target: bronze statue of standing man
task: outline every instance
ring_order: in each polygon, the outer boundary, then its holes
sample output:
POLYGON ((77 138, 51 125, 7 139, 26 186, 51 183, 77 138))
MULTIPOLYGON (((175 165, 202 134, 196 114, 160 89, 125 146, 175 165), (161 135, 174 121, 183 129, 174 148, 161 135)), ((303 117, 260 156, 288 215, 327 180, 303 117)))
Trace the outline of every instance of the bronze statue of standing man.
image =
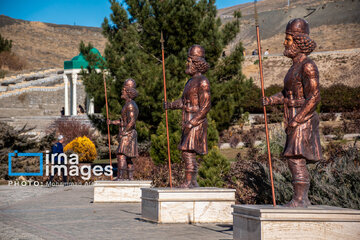
POLYGON ((291 201, 284 206, 288 207, 307 207, 311 204, 308 198, 308 193, 310 185, 309 173, 306 164, 318 161, 322 159, 322 155, 319 134, 319 119, 318 115, 315 111, 317 106, 320 101, 319 80, 319 73, 316 64, 307 56, 315 49, 316 44, 309 36, 309 25, 307 21, 303 19, 298 18, 289 21, 286 27, 286 35, 284 43, 285 48, 284 55, 292 59, 293 63, 284 80, 284 90, 270 97, 266 97, 262 100, 264 105, 284 105, 284 114, 287 138, 283 154, 287 159, 288 165, 292 175, 294 192, 293 196, 291 201))
POLYGON ((119 120, 111 121, 109 119, 109 124, 119 125, 119 132, 118 137, 119 145, 116 152, 117 154, 117 162, 118 166, 117 171, 117 180, 124 180, 126 172, 127 170, 128 178, 129 180, 133 180, 133 174, 134 168, 133 164, 132 159, 138 156, 137 132, 136 131, 136 122, 139 112, 139 110, 134 100, 138 95, 136 88, 136 82, 132 79, 127 79, 124 83, 121 94, 121 98, 125 100, 125 104, 122 109, 121 113, 121 117, 119 120))
POLYGON ((182 98, 170 103, 165 102, 164 105, 165 109, 182 109, 182 134, 181 141, 178 147, 182 152, 182 160, 185 161, 186 166, 185 173, 185 182, 180 186, 184 188, 190 188, 199 187, 197 180, 197 169, 196 154, 207 154, 207 128, 208 124, 206 116, 211 107, 210 94, 210 84, 207 78, 203 74, 208 70, 209 66, 205 59, 205 49, 199 45, 193 45, 188 52, 188 56, 185 73, 192 77, 186 83, 183 93, 182 98))

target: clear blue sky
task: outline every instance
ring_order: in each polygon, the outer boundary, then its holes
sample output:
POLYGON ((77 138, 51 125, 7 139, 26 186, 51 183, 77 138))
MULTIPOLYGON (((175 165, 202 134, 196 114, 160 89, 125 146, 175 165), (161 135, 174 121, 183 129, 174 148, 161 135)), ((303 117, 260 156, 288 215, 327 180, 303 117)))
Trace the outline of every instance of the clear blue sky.
MULTIPOLYGON (((0 14, 2 14, 13 18, 31 21, 38 21, 50 23, 86 26, 100 27, 104 17, 109 17, 111 12, 110 8, 110 4, 108 0, 0 0, 0 14)), ((219 0, 215 2, 218 9, 228 7, 247 2, 253 2, 250 0, 219 0)))

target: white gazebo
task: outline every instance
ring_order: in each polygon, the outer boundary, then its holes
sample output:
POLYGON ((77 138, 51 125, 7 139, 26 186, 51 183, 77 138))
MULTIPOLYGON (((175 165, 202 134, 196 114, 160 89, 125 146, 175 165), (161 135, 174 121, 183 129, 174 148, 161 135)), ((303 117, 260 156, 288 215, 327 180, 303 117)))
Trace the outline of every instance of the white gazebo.
MULTIPOLYGON (((88 66, 88 63, 83 55, 81 53, 77 56, 76 56, 69 61, 64 61, 64 72, 63 76, 65 87, 65 96, 64 94, 65 100, 65 116, 77 116, 77 91, 78 75, 81 71, 82 68, 86 70, 88 66), (70 105, 69 102, 69 83, 70 85, 70 105)), ((87 103, 86 104, 86 114, 94 114, 94 99, 87 95, 86 98, 87 103)), ((103 59, 99 51, 95 48, 89 50, 103 59)), ((95 67, 96 71, 100 71, 99 67, 95 67)))

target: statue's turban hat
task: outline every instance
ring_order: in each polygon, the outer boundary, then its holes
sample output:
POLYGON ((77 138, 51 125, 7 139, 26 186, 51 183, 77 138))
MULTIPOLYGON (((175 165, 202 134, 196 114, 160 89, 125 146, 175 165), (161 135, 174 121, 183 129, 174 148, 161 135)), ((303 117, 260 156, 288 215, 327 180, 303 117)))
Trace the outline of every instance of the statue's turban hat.
POLYGON ((191 46, 188 52, 188 56, 192 57, 196 57, 205 58, 205 50, 202 46, 198 45, 195 45, 191 46))
POLYGON ((136 88, 136 84, 134 79, 130 78, 128 79, 126 79, 124 83, 124 87, 129 88, 136 88))
POLYGON ((293 35, 298 33, 302 34, 306 34, 309 35, 310 33, 309 27, 309 23, 305 20, 301 18, 297 18, 289 21, 286 27, 286 34, 288 34, 293 35))

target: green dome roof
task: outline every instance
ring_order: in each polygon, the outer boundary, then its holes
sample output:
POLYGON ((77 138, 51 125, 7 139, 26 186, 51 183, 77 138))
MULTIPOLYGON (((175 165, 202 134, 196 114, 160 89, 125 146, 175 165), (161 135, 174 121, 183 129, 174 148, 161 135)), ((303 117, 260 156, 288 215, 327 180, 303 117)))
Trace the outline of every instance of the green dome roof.
MULTIPOLYGON (((72 60, 68 61, 64 61, 64 69, 77 69, 86 68, 88 67, 88 63, 82 53, 80 53, 80 54, 72 58, 72 60)), ((103 59, 105 62, 105 58, 102 57, 100 53, 96 48, 93 48, 89 51, 91 52, 97 55, 98 55, 98 57, 103 59)), ((99 69, 99 62, 98 62, 95 67, 97 69, 99 69)))

